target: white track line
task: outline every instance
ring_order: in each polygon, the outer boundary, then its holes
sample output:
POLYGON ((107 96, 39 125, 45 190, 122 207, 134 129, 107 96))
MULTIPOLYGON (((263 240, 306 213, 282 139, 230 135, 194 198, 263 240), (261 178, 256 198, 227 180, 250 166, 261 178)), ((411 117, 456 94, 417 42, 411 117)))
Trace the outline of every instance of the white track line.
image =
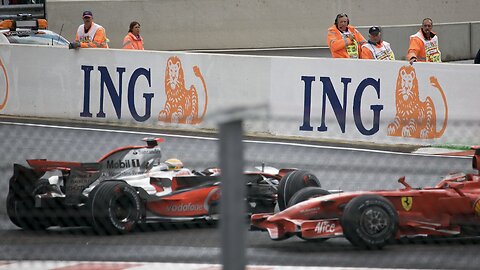
MULTIPOLYGON (((471 159, 471 157, 459 156, 452 156, 418 153, 408 153, 388 151, 382 150, 362 149, 350 147, 326 146, 303 143, 282 142, 258 140, 242 140, 246 143, 276 145, 300 147, 322 149, 350 151, 373 153, 389 154, 394 155, 417 156, 431 157, 442 158, 471 159)), ((41 124, 11 122, 4 122, 0 121, 0 124, 22 126, 49 128, 90 131, 102 132, 117 133, 131 134, 155 136, 182 138, 213 141, 218 141, 218 138, 184 135, 148 132, 141 132, 128 130, 112 129, 104 129, 80 127, 65 126, 41 124)))
MULTIPOLYGON (((0 270, 12 269, 16 270, 83 270, 92 269, 139 270, 157 269, 168 270, 176 270, 180 269, 185 270, 221 270, 223 266, 216 264, 202 264, 180 263, 162 263, 128 262, 92 262, 70 261, 0 261, 0 270)), ((334 267, 324 266, 320 267, 296 266, 281 266, 259 265, 248 265, 245 270, 401 270, 396 268, 380 268, 348 267, 334 267)), ((414 270, 412 269, 401 269, 404 270, 414 270)))

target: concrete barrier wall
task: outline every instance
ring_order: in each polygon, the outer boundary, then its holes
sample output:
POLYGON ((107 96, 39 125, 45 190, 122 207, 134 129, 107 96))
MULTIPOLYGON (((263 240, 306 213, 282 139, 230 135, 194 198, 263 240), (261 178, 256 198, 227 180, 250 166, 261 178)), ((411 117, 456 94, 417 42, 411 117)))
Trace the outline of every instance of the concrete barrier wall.
POLYGON ((176 127, 180 124, 189 128, 215 128, 217 123, 207 123, 203 121, 206 115, 215 115, 219 111, 224 111, 239 107, 254 107, 267 106, 269 98, 268 86, 270 78, 262 73, 269 70, 269 59, 260 57, 238 57, 222 55, 191 54, 111 49, 89 49, 71 50, 65 48, 29 45, 18 45, 0 44, 0 113, 10 115, 73 119, 92 122, 105 122, 159 126, 176 127))
POLYGON ((272 78, 270 87, 272 119, 269 123, 269 133, 281 135, 333 139, 351 141, 367 141, 377 143, 388 143, 427 144, 438 143, 470 145, 479 139, 476 134, 479 109, 475 108, 475 101, 470 101, 470 97, 477 95, 476 82, 480 82, 480 65, 437 63, 417 63, 410 65, 403 61, 373 61, 369 60, 280 58, 273 57, 271 67, 272 78))
POLYGON ((245 56, 109 49, 85 49, 73 50, 57 47, 0 44, 0 113, 8 115, 71 119, 90 122, 107 122, 119 124, 194 129, 217 128, 217 123, 229 115, 236 117, 248 115, 258 121, 258 125, 245 127, 247 131, 279 135, 387 143, 427 144, 432 143, 477 144, 480 127, 474 123, 478 123, 480 91, 473 91, 480 83, 480 65, 437 63, 415 63, 412 67, 404 61, 382 61, 318 58, 245 56))
MULTIPOLYGON (((48 0, 47 12, 51 30, 58 31, 63 28, 62 34, 69 39, 74 39, 76 29, 82 22, 81 17, 82 11, 87 9, 93 11, 96 22, 104 26, 110 39, 111 48, 120 48, 122 40, 128 29, 130 21, 135 20, 141 23, 146 48, 156 50, 179 50, 261 48, 270 48, 326 46, 326 33, 329 26, 333 24, 336 13, 345 12, 349 15, 352 25, 361 26, 382 25, 401 25, 420 24, 423 17, 432 17, 435 24, 442 23, 478 20, 478 0, 452 0, 448 1, 428 0, 385 1, 371 0, 343 0, 339 1, 321 0, 265 0, 261 1, 227 0, 109 0, 90 0, 86 1, 74 0, 48 0)), ((392 41, 398 42, 393 37, 402 31, 400 36, 403 40, 413 32, 408 28, 404 32, 400 29, 391 36, 392 41)), ((439 29, 441 40, 451 40, 458 35, 450 36, 450 32, 443 32, 439 29)), ((405 51, 404 46, 400 43, 398 51, 405 51)))

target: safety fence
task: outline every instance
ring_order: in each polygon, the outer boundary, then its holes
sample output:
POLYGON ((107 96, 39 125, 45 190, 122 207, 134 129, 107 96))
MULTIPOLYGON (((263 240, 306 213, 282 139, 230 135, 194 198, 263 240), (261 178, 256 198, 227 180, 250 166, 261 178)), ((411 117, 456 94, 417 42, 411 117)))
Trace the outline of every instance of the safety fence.
MULTIPOLYGON (((475 91, 480 79, 480 65, 414 63, 413 67, 404 61, 382 62, 358 60, 242 56, 91 49, 86 50, 20 45, 0 45, 0 114, 90 124, 108 124, 116 128, 52 127, 40 125, 0 124, 3 139, 0 172, 3 180, 0 185, 0 224, 6 232, 1 246, 3 259, 102 261, 148 261, 212 263, 222 263, 225 269, 243 269, 246 264, 338 266, 338 259, 332 260, 332 252, 352 249, 346 239, 331 239, 326 244, 295 239, 288 242, 271 242, 267 232, 248 232, 243 207, 256 207, 261 200, 245 202, 245 197, 252 188, 252 183, 244 184, 242 172, 256 166, 265 172, 271 167, 305 169, 316 175, 325 189, 350 191, 399 188, 398 177, 405 175, 413 187, 434 186, 445 172, 470 169, 470 159, 435 159, 434 163, 430 157, 318 147, 319 140, 329 145, 332 141, 419 145, 430 144, 449 144, 464 145, 477 144, 479 106, 475 106, 480 94, 475 91), (130 235, 114 236, 99 236, 90 228, 53 228, 35 233, 19 231, 7 216, 6 209, 20 211, 25 208, 7 206, 8 180, 13 174, 12 163, 24 164, 26 159, 38 158, 86 162, 95 161, 113 149, 140 143, 136 141, 147 136, 164 136, 161 161, 174 157, 182 160, 186 167, 199 171, 220 166, 223 174, 219 230, 209 222, 159 222, 139 226, 130 235), (192 136, 158 135, 157 129, 175 131, 191 130, 218 133, 219 140, 192 136), (242 141, 242 132, 280 138, 299 139, 302 144, 261 141, 242 141), (128 132, 117 131, 118 126, 128 127, 128 132)), ((429 267, 440 268, 453 261, 462 267, 471 265, 471 260, 457 261, 447 255, 428 260, 418 260, 425 255, 407 247, 394 255, 409 253, 405 260, 392 260, 381 255, 379 259, 364 259, 379 253, 352 252, 349 256, 337 256, 358 259, 357 263, 341 261, 341 265, 422 268, 418 263, 427 262, 429 267)), ((141 168, 138 155, 157 153, 151 149, 134 148, 129 155, 106 163, 106 170, 141 168)), ((205 207, 204 204, 186 203, 167 208, 171 215, 205 207)), ((279 180, 266 179, 262 195, 271 194, 279 180)), ((78 225, 78 217, 70 219, 55 219, 54 225, 78 225)), ((472 246, 452 245, 459 252, 472 246)), ((40 196, 45 186, 32 189, 40 196)), ((131 190, 124 186, 104 185, 118 189, 131 190)), ((98 192, 100 198, 108 194, 105 188, 98 192)), ((32 206, 34 201, 26 201, 19 206, 32 206)), ((27 215, 21 216, 26 220, 39 222, 27 215)), ((121 208, 116 214, 124 218, 121 208)), ((101 200, 95 207, 102 210, 101 200)))

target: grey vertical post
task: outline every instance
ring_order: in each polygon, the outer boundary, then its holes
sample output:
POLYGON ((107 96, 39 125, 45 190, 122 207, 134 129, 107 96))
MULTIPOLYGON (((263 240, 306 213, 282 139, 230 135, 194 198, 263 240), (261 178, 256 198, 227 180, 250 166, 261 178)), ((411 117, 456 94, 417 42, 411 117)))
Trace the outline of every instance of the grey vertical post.
POLYGON ((221 261, 225 270, 245 269, 245 236, 246 232, 245 189, 245 183, 243 173, 243 157, 242 134, 242 120, 231 120, 231 121, 220 124, 220 149, 221 185, 220 216, 220 224, 222 247, 221 261))

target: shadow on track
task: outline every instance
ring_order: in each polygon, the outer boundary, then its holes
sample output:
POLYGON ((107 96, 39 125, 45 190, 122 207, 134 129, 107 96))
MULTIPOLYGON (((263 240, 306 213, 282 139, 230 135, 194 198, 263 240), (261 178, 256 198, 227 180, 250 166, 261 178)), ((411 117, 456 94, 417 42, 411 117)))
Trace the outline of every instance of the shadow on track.
MULTIPOLYGON (((190 221, 188 222, 152 222, 141 224, 137 224, 136 228, 131 232, 123 235, 135 235, 144 233, 161 232, 198 229, 210 229, 218 227, 218 221, 190 221)), ((8 230, 9 233, 17 235, 32 236, 82 236, 116 236, 114 235, 109 235, 96 232, 92 227, 88 226, 66 227, 60 227, 53 227, 43 230, 26 230, 20 229, 8 230)))

